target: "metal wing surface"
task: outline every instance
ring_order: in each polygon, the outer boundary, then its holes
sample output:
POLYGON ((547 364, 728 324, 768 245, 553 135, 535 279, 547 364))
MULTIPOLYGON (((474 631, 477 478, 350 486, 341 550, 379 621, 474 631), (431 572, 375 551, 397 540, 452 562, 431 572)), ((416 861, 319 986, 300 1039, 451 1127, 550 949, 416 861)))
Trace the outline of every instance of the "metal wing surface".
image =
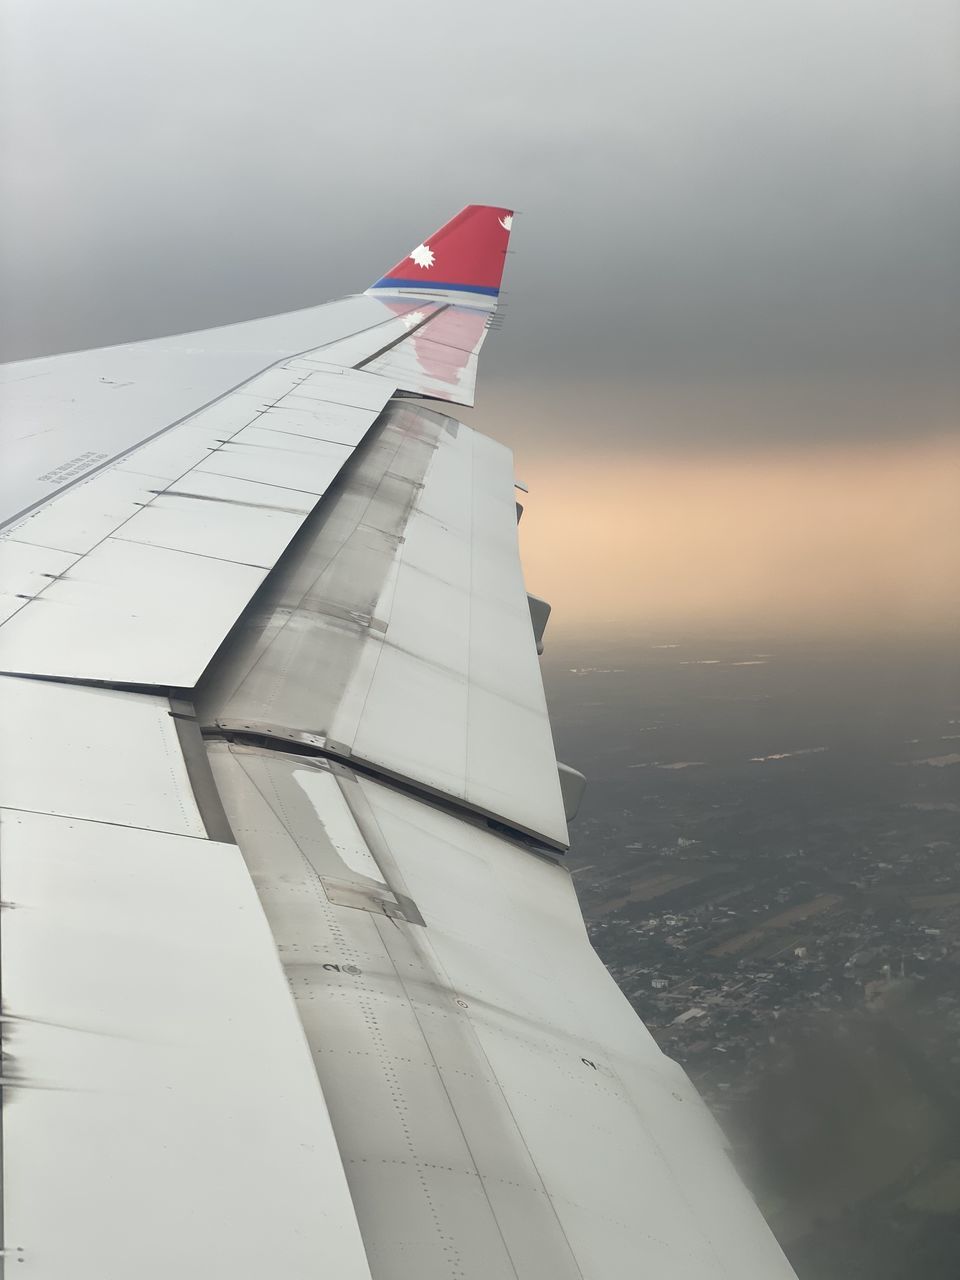
POLYGON ((560 1280, 657 1274, 670 1280, 772 1280, 793 1274, 727 1159, 721 1135, 680 1069, 664 1057, 591 951, 563 856, 578 777, 556 761, 537 659, 548 605, 526 594, 518 554, 510 451, 422 401, 473 404, 478 353, 496 305, 512 216, 505 208, 469 206, 360 295, 331 305, 200 333, 6 365, 0 373, 4 474, 0 496, 0 907, 3 1268, 47 1280, 185 1276, 560 1280))

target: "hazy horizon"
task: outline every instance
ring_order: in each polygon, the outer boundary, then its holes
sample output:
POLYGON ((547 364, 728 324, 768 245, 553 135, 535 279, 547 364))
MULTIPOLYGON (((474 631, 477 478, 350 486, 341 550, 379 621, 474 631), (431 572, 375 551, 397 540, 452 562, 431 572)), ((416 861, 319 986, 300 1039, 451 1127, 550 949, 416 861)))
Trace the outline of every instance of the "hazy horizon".
POLYGON ((518 471, 531 489, 521 526, 521 546, 529 588, 552 602, 556 625, 566 632, 593 628, 622 630, 640 623, 651 629, 816 636, 956 634, 960 612, 960 437, 946 436, 921 441, 817 446, 752 452, 747 458, 659 454, 571 452, 560 458, 521 452, 518 471))

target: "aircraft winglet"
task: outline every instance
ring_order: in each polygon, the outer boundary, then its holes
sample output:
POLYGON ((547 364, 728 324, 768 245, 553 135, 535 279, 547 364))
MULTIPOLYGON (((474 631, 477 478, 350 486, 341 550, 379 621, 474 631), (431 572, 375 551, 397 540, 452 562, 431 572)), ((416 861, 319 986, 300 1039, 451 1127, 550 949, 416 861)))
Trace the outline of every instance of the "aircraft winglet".
POLYGON ((514 211, 506 208, 483 205, 468 205, 437 231, 419 244, 366 291, 371 294, 414 295, 448 300, 469 305, 495 306, 498 298, 514 211))

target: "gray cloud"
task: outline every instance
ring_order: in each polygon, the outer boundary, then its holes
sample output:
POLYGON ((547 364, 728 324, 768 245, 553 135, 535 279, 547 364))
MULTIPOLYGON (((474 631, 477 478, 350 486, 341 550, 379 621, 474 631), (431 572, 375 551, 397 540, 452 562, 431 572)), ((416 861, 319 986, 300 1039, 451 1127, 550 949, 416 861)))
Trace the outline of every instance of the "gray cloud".
POLYGON ((957 13, 953 0, 774 0, 560 3, 488 3, 470 10, 446 3, 325 5, 207 2, 23 0, 6 8, 0 69, 4 197, 0 205, 0 342, 7 358, 182 330, 297 307, 362 288, 405 249, 468 200, 504 202, 522 209, 509 268, 507 329, 491 346, 484 373, 494 386, 537 387, 556 377, 614 405, 595 429, 614 441, 636 430, 629 404, 659 406, 643 427, 649 440, 768 439, 938 430, 955 423, 960 284, 957 13))

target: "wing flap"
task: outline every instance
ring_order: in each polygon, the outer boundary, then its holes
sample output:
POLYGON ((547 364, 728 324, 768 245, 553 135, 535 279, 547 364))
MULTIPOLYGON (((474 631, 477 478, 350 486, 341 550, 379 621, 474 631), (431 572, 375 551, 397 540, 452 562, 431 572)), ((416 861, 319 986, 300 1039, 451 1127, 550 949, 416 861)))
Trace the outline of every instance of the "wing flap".
POLYGON ((374 766, 563 848, 568 843, 556 762, 518 551, 510 451, 450 419, 423 409, 394 404, 375 429, 364 457, 345 474, 336 497, 316 518, 222 650, 198 693, 203 723, 232 731, 256 731, 315 746, 374 766))
POLYGON ((665 1058, 591 950, 567 870, 475 824, 329 761, 211 741, 208 747, 217 782, 283 957, 331 1114, 373 1274, 380 1280, 405 1280, 412 1268, 424 1280, 448 1276, 452 1258, 464 1278, 568 1277, 572 1280, 650 1273, 700 1280, 792 1280, 793 1273, 729 1162, 718 1130, 680 1069, 665 1058), (349 908, 334 901, 322 874, 347 816, 384 880, 399 888, 417 914, 390 918, 373 899, 349 908), (314 810, 290 799, 310 775, 332 771, 335 782, 314 810))

